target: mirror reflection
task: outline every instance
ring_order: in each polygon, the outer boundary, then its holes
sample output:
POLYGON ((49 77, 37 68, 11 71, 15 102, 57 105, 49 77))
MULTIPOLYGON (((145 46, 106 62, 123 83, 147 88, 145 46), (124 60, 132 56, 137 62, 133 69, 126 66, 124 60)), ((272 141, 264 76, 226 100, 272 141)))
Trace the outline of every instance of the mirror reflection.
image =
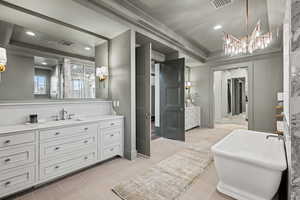
POLYGON ((0 72, 0 100, 28 100, 37 99, 42 100, 77 99, 92 99, 99 98, 104 99, 108 97, 108 54, 107 41, 103 39, 90 34, 69 28, 62 25, 40 19, 25 18, 24 22, 31 21, 36 23, 24 23, 32 26, 26 26, 16 22, 12 18, 7 21, 1 21, 1 13, 0 15, 0 47, 5 51, 6 60, 5 69, 0 72), (40 27, 38 22, 43 22, 40 27), (101 70, 101 74, 95 73, 101 70), (106 74, 102 73, 105 68, 106 74))

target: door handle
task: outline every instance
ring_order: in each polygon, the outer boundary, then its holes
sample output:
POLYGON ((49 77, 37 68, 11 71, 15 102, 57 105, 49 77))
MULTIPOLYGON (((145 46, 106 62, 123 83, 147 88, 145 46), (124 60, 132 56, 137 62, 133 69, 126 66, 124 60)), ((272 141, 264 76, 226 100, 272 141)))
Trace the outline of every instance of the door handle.
POLYGON ((145 115, 146 119, 150 119, 150 113, 146 113, 145 115))

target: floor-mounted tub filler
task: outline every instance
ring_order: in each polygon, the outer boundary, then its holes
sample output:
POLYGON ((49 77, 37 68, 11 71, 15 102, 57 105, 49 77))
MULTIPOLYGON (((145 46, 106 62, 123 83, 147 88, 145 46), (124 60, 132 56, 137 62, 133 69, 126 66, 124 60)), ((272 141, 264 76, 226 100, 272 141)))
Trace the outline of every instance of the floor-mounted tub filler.
POLYGON ((282 173, 287 167, 285 155, 284 142, 276 138, 272 138, 266 139, 266 137, 269 133, 258 132, 245 130, 234 130, 232 133, 216 144, 212 148, 215 164, 219 179, 217 190, 220 192, 239 200, 271 200, 278 190, 281 180, 282 173))

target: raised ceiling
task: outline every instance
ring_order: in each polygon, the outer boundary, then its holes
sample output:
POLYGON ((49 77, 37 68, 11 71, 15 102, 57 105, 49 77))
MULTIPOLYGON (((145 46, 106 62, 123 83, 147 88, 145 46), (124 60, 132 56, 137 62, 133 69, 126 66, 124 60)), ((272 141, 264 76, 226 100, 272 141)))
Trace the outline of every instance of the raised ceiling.
POLYGON ((27 28, 16 25, 14 27, 13 34, 11 38, 11 41, 23 42, 24 43, 39 46, 57 50, 83 56, 90 57, 94 57, 95 55, 94 47, 99 44, 105 42, 104 40, 82 33, 78 32, 74 30, 67 30, 66 37, 61 37, 62 33, 66 31, 65 27, 60 28, 59 34, 53 34, 51 35, 47 34, 46 29, 42 32, 37 31, 33 28, 27 28), (33 31, 36 35, 33 37, 26 34, 27 31, 33 31), (84 48, 88 47, 91 49, 87 50, 84 48), (68 35, 72 35, 72 37, 67 37, 68 35), (78 36, 74 40, 75 36, 78 36))
MULTIPOLYGON (((12 37, 10 39, 10 44, 17 45, 24 47, 29 46, 26 44, 57 50, 63 52, 70 53, 70 55, 78 55, 87 58, 93 58, 95 53, 94 51, 94 47, 105 42, 106 40, 87 33, 76 30, 44 19, 0 4, 0 24, 3 22, 7 22, 14 25, 12 37), (28 36, 25 31, 31 31, 35 33, 35 37, 28 36), (90 50, 86 50, 87 46, 90 50)), ((41 3, 37 0, 28 0, 24 1, 12 0, 8 0, 7 2, 33 11, 75 26, 105 37, 108 38, 114 37, 128 29, 127 27, 99 13, 93 11, 71 0, 56 0, 44 1, 41 3)), ((10 46, 11 49, 15 47, 10 46)))
MULTIPOLYGON (((222 48, 222 41, 223 31, 234 34, 237 38, 246 35, 245 16, 245 0, 235 0, 230 4, 221 8, 217 9, 211 4, 210 0, 174 0, 170 1, 160 0, 128 0, 137 7, 141 9, 154 18, 160 21, 167 26, 190 41, 202 48, 203 48, 210 52, 220 51, 222 48), (223 28, 218 30, 214 30, 214 25, 222 25, 223 28)), ((249 0, 249 10, 250 17, 249 21, 250 25, 250 30, 252 30, 259 19, 261 20, 263 31, 269 31, 267 0, 249 0)))
MULTIPOLYGON (((129 28, 119 23, 100 13, 94 11, 90 9, 79 4, 72 0, 46 0, 42 1, 38 0, 6 0, 6 2, 34 11, 64 22, 71 24, 90 31, 109 38, 112 38, 127 30, 129 28)), ((32 24, 30 17, 23 18, 22 12, 13 12, 13 9, 10 9, 8 13, 4 12, 6 7, 1 5, 0 4, 1 14, 1 18, 5 21, 13 21, 13 23, 23 26, 27 23, 28 25, 32 24)), ((36 27, 37 30, 40 27, 36 27)))

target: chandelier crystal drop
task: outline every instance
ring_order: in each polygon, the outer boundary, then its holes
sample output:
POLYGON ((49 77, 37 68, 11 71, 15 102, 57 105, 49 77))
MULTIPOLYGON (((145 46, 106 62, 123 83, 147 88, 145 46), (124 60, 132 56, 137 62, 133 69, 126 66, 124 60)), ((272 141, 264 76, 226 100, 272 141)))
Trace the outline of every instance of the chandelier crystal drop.
POLYGON ((272 32, 264 33, 266 34, 261 34, 261 24, 259 20, 253 31, 249 36, 248 33, 248 23, 249 19, 248 8, 248 0, 246 0, 246 20, 247 32, 247 36, 241 38, 237 38, 230 34, 226 33, 224 33, 224 51, 225 55, 230 56, 232 56, 240 54, 245 54, 249 53, 251 54, 255 51, 261 49, 263 49, 269 46, 273 39, 272 32))

